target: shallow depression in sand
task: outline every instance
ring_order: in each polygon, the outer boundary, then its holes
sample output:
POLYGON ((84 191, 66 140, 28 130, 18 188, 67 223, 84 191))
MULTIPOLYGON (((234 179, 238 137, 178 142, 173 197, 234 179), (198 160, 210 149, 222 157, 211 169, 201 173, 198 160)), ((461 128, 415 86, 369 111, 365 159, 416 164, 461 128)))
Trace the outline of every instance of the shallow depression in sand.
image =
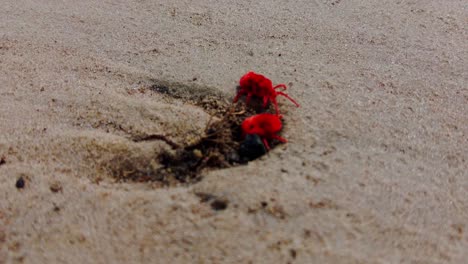
MULTIPOLYGON (((255 135, 242 139, 240 125, 245 118, 265 110, 258 107, 246 107, 244 101, 232 105, 228 96, 210 88, 155 80, 151 80, 137 89, 128 90, 128 95, 155 93, 165 96, 169 103, 183 102, 184 106, 195 106, 204 110, 210 117, 204 129, 191 133, 184 128, 182 120, 165 133, 131 134, 129 140, 139 146, 120 151, 110 150, 116 146, 111 144, 106 147, 100 146, 111 158, 102 161, 98 167, 104 173, 121 182, 151 182, 163 186, 170 186, 197 182, 202 179, 202 173, 208 170, 221 169, 244 164, 265 154, 266 151, 259 137, 255 135), (150 145, 156 142, 165 142, 166 147, 151 151, 150 145), (185 138, 178 141, 174 138, 185 138)), ((276 147, 277 143, 273 142, 272 147, 276 147)))

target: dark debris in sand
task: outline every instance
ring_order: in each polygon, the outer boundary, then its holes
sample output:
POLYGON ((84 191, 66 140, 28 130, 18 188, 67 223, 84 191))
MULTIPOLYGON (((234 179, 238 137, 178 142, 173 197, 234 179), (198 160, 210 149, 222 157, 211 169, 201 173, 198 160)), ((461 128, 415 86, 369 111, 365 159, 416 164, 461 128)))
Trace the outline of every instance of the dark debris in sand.
MULTIPOLYGON (((260 107, 260 100, 252 100, 252 106, 246 107, 244 101, 234 104, 230 103, 227 96, 211 88, 198 86, 164 82, 153 80, 153 84, 149 86, 150 90, 170 97, 179 100, 201 107, 213 117, 207 126, 202 137, 194 143, 186 146, 181 146, 171 141, 168 137, 161 135, 151 135, 134 141, 162 140, 169 144, 173 150, 163 152, 153 159, 116 159, 112 162, 111 173, 117 180, 139 182, 156 182, 166 185, 171 185, 183 183, 194 183, 201 179, 202 171, 213 169, 221 169, 243 164, 264 155, 266 151, 259 137, 255 135, 242 139, 241 130, 241 123, 247 117, 266 110, 260 107)), ((273 143, 272 148, 277 144, 273 143)))

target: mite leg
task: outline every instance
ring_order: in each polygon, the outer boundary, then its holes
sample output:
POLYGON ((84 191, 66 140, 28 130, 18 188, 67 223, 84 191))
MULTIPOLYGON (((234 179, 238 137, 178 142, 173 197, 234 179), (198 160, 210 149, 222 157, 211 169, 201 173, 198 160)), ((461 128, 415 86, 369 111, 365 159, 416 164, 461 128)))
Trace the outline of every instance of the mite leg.
POLYGON ((247 95, 246 101, 246 105, 248 105, 252 96, 251 92, 250 94, 249 92, 247 95))
POLYGON ((286 94, 282 92, 277 92, 278 95, 281 95, 285 97, 295 104, 298 108, 299 106, 299 104, 293 99, 286 94))
POLYGON ((277 135, 272 135, 272 138, 277 140, 283 143, 285 143, 288 141, 286 139, 281 137, 277 135))
POLYGON ((233 103, 236 103, 240 97, 241 96, 246 93, 245 90, 241 89, 236 96, 233 101, 233 103))
POLYGON ((263 108, 266 108, 267 105, 269 100, 267 96, 264 96, 263 99, 263 108))
POLYGON ((269 145, 266 139, 264 137, 262 140, 264 144, 264 145, 266 148, 268 152, 270 149, 269 145))
POLYGON ((279 84, 274 87, 273 88, 273 89, 284 88, 280 91, 285 91, 287 88, 285 84, 279 84))
POLYGON ((278 106, 276 99, 277 98, 272 97, 274 98, 271 99, 275 107, 276 113, 276 115, 279 115, 279 111, 278 106))

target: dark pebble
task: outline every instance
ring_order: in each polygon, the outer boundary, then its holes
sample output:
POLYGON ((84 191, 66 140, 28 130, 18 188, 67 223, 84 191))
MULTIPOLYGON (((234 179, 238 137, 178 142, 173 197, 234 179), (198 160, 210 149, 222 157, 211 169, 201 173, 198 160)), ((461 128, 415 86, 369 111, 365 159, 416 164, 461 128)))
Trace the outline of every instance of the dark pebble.
POLYGON ((243 161, 250 161, 255 159, 265 154, 266 154, 266 149, 261 139, 258 135, 254 134, 250 135, 246 135, 245 140, 241 143, 239 150, 239 153, 243 161))
POLYGON ((218 199, 216 200, 211 203, 211 207, 212 209, 217 211, 221 210, 225 210, 227 208, 228 204, 229 203, 225 200, 218 200, 218 199))
POLYGON ((53 193, 62 192, 63 189, 62 188, 61 184, 58 182, 54 182, 56 183, 52 183, 50 186, 50 189, 53 193))
POLYGON ((23 177, 21 175, 21 177, 17 179, 19 180, 17 180, 15 185, 17 189, 21 189, 25 187, 25 181, 23 177))
POLYGON ((297 256, 297 251, 294 249, 290 249, 290 254, 293 259, 295 259, 297 256))

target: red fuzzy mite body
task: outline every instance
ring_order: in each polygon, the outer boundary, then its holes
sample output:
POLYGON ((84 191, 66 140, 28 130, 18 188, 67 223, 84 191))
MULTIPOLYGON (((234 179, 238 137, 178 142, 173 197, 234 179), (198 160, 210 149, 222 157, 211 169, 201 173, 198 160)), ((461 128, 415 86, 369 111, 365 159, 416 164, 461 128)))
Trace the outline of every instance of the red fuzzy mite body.
POLYGON ((264 113, 265 114, 259 114, 246 118, 243 122, 241 126, 243 135, 250 134, 257 134, 262 140, 265 146, 268 150, 270 149, 268 144, 267 139, 276 139, 282 142, 287 142, 287 140, 281 137, 276 134, 280 131, 282 127, 281 116, 277 115, 264 113))
POLYGON ((265 108, 270 100, 274 104, 277 116, 279 113, 276 97, 279 95, 284 96, 292 102, 298 107, 300 107, 298 103, 286 94, 282 92, 287 89, 286 85, 282 84, 277 85, 273 87, 272 81, 264 76, 251 71, 241 77, 239 84, 240 84, 240 88, 238 93, 232 102, 237 102, 240 97, 245 94, 247 95, 246 100, 246 104, 248 104, 252 96, 262 97, 263 101, 263 107, 265 108), (278 87, 283 89, 281 91, 277 91, 278 87))

